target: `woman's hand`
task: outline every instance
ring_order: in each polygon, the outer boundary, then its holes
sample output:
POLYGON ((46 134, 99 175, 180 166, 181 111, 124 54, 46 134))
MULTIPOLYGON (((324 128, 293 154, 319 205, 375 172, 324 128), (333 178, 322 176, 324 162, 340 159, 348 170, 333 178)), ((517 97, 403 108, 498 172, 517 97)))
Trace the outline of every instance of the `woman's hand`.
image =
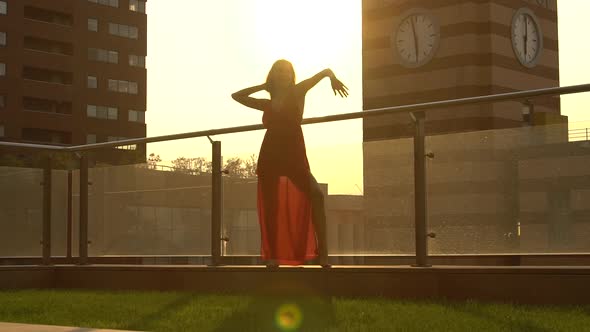
POLYGON ((348 95, 348 88, 339 80, 334 76, 333 76, 331 77, 330 78, 331 82, 331 86, 334 92, 335 96, 337 92, 341 97, 347 97, 348 95))

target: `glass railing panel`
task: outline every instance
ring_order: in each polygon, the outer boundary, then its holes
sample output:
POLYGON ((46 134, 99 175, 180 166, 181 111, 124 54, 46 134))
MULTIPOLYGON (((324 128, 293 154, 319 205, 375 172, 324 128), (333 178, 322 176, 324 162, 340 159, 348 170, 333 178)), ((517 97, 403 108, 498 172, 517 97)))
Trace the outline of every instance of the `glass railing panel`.
POLYGON ((434 152, 435 158, 428 161, 428 229, 438 235, 429 242, 430 254, 478 254, 585 253, 590 251, 590 242, 586 240, 590 231, 589 213, 590 200, 590 172, 587 166, 590 162, 590 144, 585 140, 570 140, 568 123, 542 126, 527 126, 510 129, 502 129, 434 136, 427 139, 427 149, 434 152))
POLYGON ((68 201, 68 170, 52 170, 52 177, 51 210, 51 256, 61 256, 63 257, 67 255, 67 248, 68 210, 70 207, 68 201))
MULTIPOLYGON (((413 139, 405 139, 362 142, 362 122, 358 120, 303 126, 307 153, 311 171, 323 191, 327 222, 328 251, 330 255, 373 255, 414 254, 413 203, 413 139), (390 171, 393 166, 396 170, 390 171)), ((260 256, 260 229, 257 211, 257 176, 236 176, 231 173, 224 176, 224 220, 222 236, 230 240, 224 244, 224 254, 228 256, 239 255, 260 256)), ((264 134, 263 132, 224 135, 217 138, 222 141, 224 160, 241 160, 242 169, 247 169, 252 162, 256 162, 264 134)))
POLYGON ((42 249, 41 243, 42 238, 43 214, 43 170, 17 167, 2 167, 0 169, 0 226, 2 230, 0 234, 0 257, 42 256, 42 249))
POLYGON ((257 188, 258 184, 256 170, 260 145, 264 136, 264 131, 248 132, 217 136, 213 138, 221 142, 222 150, 222 169, 226 172, 223 176, 223 216, 221 230, 224 239, 221 243, 222 255, 229 256, 259 256, 261 240, 257 209, 257 188))
POLYGON ((415 251, 414 206, 414 185, 413 138, 400 138, 382 140, 368 141, 363 144, 364 174, 364 211, 366 220, 365 231, 365 250, 359 253, 385 255, 413 255, 415 251))
MULTIPOLYGON (((89 169, 89 210, 88 224, 89 256, 122 255, 150 256, 155 255, 211 255, 211 178, 210 167, 197 168, 189 162, 181 165, 178 158, 193 159, 202 157, 206 162, 211 160, 210 145, 206 139, 200 138, 206 141, 208 150, 198 150, 193 143, 189 149, 184 149, 176 142, 155 143, 148 146, 147 163, 117 166, 93 167, 89 169)), ((79 220, 79 172, 74 174, 74 217, 79 220)), ((74 234, 76 246, 78 242, 79 223, 75 221, 74 234)))

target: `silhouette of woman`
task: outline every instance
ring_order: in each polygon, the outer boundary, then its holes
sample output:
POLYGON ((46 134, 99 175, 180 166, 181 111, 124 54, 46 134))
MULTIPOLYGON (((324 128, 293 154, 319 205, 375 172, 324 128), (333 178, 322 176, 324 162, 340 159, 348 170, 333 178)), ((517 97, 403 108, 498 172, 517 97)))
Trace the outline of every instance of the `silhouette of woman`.
POLYGON ((232 98, 245 106, 263 111, 262 122, 267 130, 260 150, 257 169, 258 181, 258 213, 261 231, 261 254, 268 267, 275 267, 279 264, 298 265, 317 259, 322 267, 329 267, 327 249, 326 220, 323 194, 316 180, 310 171, 301 124, 303 116, 306 93, 325 77, 329 77, 334 94, 338 93, 342 97, 348 97, 348 88, 338 80, 330 69, 326 69, 308 79, 296 84, 293 66, 289 61, 281 59, 275 62, 269 72, 265 83, 241 90, 232 94, 232 98), (249 96, 263 89, 270 93, 270 99, 258 99, 249 96))

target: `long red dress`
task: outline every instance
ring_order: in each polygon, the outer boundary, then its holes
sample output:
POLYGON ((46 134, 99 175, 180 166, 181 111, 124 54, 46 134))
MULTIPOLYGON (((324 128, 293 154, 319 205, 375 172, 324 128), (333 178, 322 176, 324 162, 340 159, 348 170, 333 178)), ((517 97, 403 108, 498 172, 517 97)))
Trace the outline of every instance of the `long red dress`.
POLYGON ((260 150, 257 169, 258 181, 258 200, 257 204, 261 235, 261 255, 264 260, 275 260, 278 264, 299 265, 317 257, 317 247, 314 228, 312 222, 312 207, 310 199, 310 172, 301 125, 301 116, 293 99, 286 99, 282 109, 273 111, 270 102, 264 111, 262 121, 267 130, 260 150))

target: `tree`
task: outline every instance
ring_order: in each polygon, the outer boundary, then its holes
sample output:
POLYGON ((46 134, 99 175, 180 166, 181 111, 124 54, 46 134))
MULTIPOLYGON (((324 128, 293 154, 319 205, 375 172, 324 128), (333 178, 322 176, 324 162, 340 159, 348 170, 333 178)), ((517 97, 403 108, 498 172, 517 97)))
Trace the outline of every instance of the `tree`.
POLYGON ((257 162, 257 158, 255 154, 252 154, 248 160, 244 160, 238 157, 229 158, 222 169, 226 170, 228 172, 228 176, 235 178, 244 178, 244 179, 257 177, 256 176, 257 162))
POLYGON ((162 161, 162 160, 159 155, 155 155, 154 153, 150 153, 150 154, 147 160, 148 169, 155 169, 158 163, 162 161))
POLYGON ((255 154, 252 154, 249 159, 244 162, 245 164, 244 169, 245 167, 245 174, 244 174, 246 178, 253 178, 257 176, 256 172, 257 166, 257 159, 255 154))
POLYGON ((243 161, 238 157, 234 157, 228 159, 223 167, 223 170, 226 171, 229 177, 233 177, 242 178, 243 176, 243 166, 242 168, 243 161))
MULTIPOLYGON (((229 177, 246 179, 256 177, 257 161, 257 156, 253 153, 246 161, 238 157, 234 157, 227 159, 222 168, 229 177)), ((190 158, 182 156, 172 161, 174 171, 193 175, 210 174, 212 173, 212 162, 203 157, 190 158)), ((148 169, 155 169, 157 164, 162 161, 159 155, 151 153, 147 159, 148 169)))
POLYGON ((193 158, 179 157, 172 161, 173 166, 176 171, 182 172, 190 174, 198 174, 211 173, 212 165, 211 167, 211 162, 207 161, 205 158, 201 157, 193 158))

